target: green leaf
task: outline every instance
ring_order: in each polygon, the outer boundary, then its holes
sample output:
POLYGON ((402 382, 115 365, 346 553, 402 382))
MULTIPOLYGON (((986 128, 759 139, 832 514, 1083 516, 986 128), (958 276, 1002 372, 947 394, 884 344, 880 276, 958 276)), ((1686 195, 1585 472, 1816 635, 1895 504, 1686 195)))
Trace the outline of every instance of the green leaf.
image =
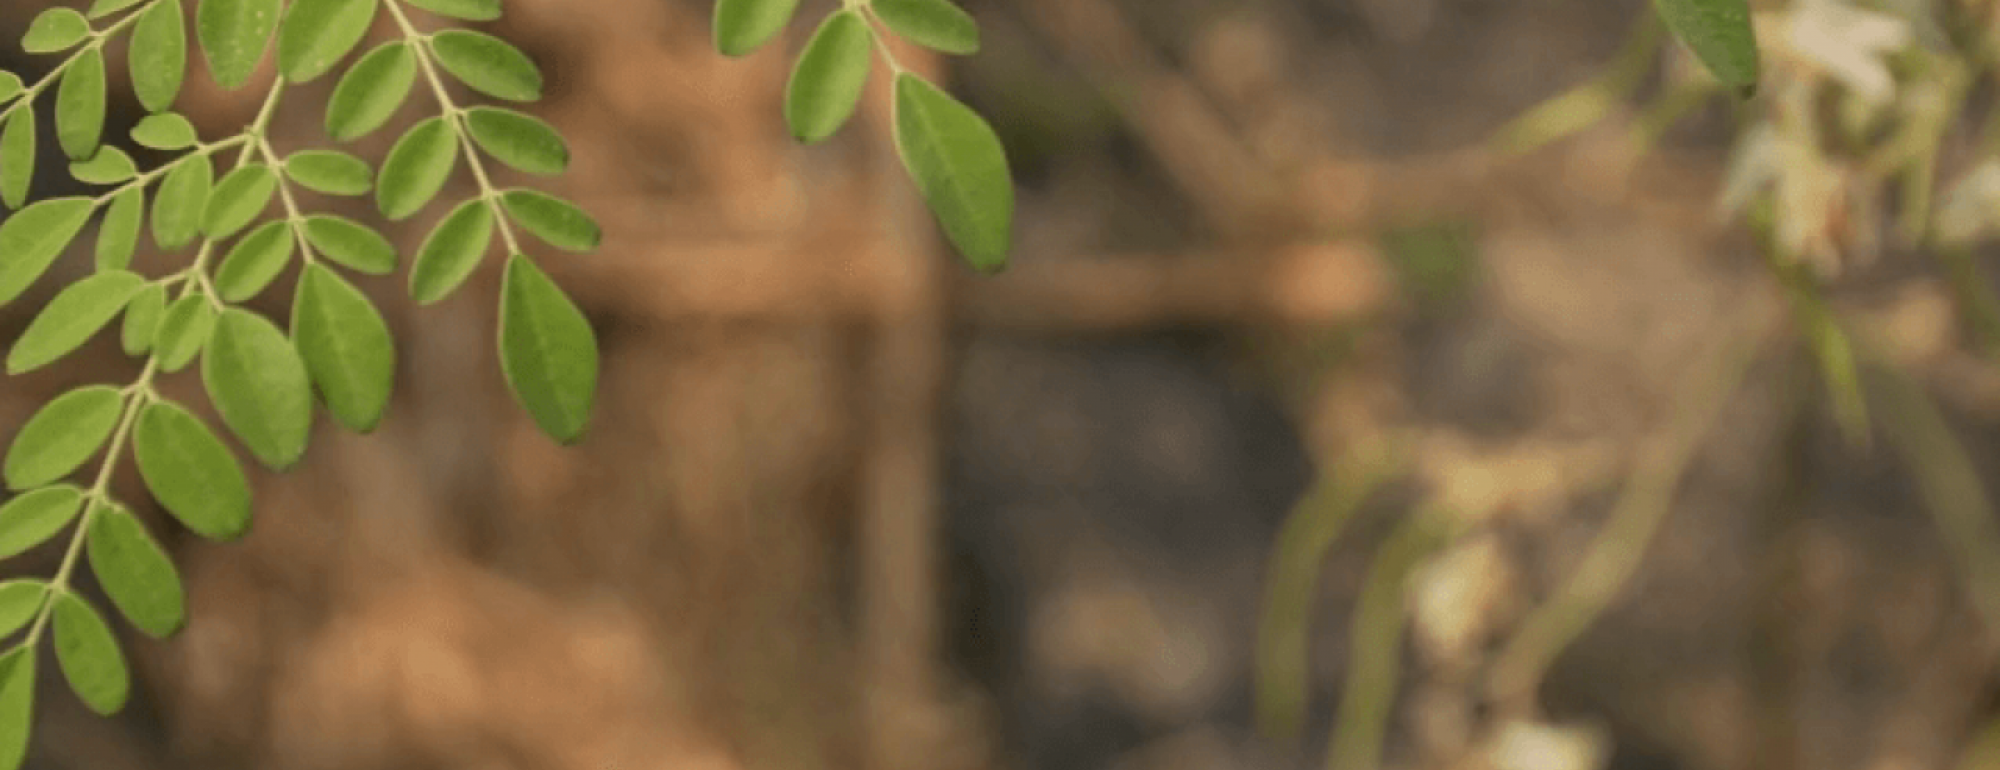
POLYGON ((185 623, 185 590, 177 570, 162 548, 149 534, 141 522, 121 505, 99 503, 100 507, 92 516, 86 538, 87 558, 107 596, 132 625, 151 637, 164 638, 179 630, 185 623))
POLYGON ((285 334, 265 318, 242 309, 228 308, 221 312, 215 332, 202 356, 202 380, 223 421, 254 455, 270 469, 281 471, 291 467, 302 456, 309 436, 312 400, 309 378, 303 362, 285 334))
POLYGON ((111 321, 145 285, 145 278, 127 271, 114 270, 96 273, 68 286, 56 295, 15 342, 6 361, 9 374, 19 374, 37 369, 75 350, 111 321))
POLYGON ((125 397, 117 388, 99 385, 81 387, 66 392, 38 410, 17 433, 7 453, 4 474, 8 488, 15 490, 30 489, 54 482, 76 471, 108 441, 123 412, 125 397))
POLYGON ((587 252, 595 249, 602 240, 601 228, 584 212, 569 202, 537 191, 526 189, 514 189, 503 192, 501 199, 504 207, 512 220, 551 245, 571 252, 587 252))
POLYGON ((778 34, 791 19, 798 5, 798 0, 717 0, 714 10, 713 31, 715 44, 719 52, 729 56, 745 56, 768 42, 778 34))
POLYGON ((129 155, 123 150, 115 146, 101 145, 93 156, 86 160, 71 162, 71 175, 78 181, 90 184, 114 184, 132 179, 137 173, 135 165, 129 155))
POLYGON ((980 38, 976 20, 949 0, 871 0, 869 7, 883 23, 898 35, 916 44, 948 54, 969 55, 980 49, 980 38))
POLYGON ((24 644, 0 656, 0 767, 19 768, 24 763, 31 724, 36 676, 35 649, 24 644))
POLYGON ((86 14, 92 19, 101 18, 125 9, 137 4, 143 0, 95 0, 86 14))
POLYGON ((161 150, 178 150, 193 147, 199 140, 194 126, 184 117, 174 112, 163 112, 142 118, 132 131, 132 139, 144 147, 161 150))
POLYGON ((198 235, 202 218, 213 189, 214 171, 212 162, 206 154, 194 154, 186 157, 166 175, 156 195, 152 215, 151 226, 154 242, 163 250, 172 251, 188 245, 198 235))
POLYGON ((904 73, 896 76, 894 107, 895 140, 900 157, 952 243, 974 268, 990 273, 1003 269, 1010 249, 1015 196, 1003 148, 992 128, 978 114, 914 74, 904 73))
POLYGON ((491 244, 495 223, 491 206, 485 200, 473 199, 464 202, 438 224, 421 246, 410 273, 410 293, 420 305, 427 305, 443 299, 457 289, 477 267, 491 244))
POLYGON ((328 195, 359 196, 369 192, 373 185, 373 169, 363 160, 347 153, 330 150, 308 150, 292 154, 284 161, 284 172, 294 181, 310 190, 328 195))
POLYGON ((377 177, 376 192, 378 205, 384 216, 393 221, 406 219, 420 210, 441 191, 456 164, 459 142, 449 123, 441 116, 420 121, 401 137, 388 154, 377 177))
POLYGON ((331 69, 359 43, 369 30, 377 11, 377 0, 293 0, 285 15, 278 37, 279 66, 285 77, 293 82, 306 82, 317 78, 331 69))
POLYGON ((184 83, 188 56, 185 18, 179 2, 160 2, 145 11, 134 28, 128 56, 129 71, 134 91, 142 106, 149 112, 162 112, 170 108, 178 96, 184 83))
POLYGON ((430 40, 430 45, 440 65, 448 72, 474 90, 495 98, 517 102, 531 102, 540 99, 543 82, 541 74, 531 59, 516 47, 491 35, 467 29, 448 29, 437 32, 430 40))
POLYGON ((11 558, 48 541, 74 520, 81 509, 84 493, 78 486, 64 484, 41 488, 16 496, 0 507, 0 558, 11 558))
POLYGON ((82 196, 45 199, 32 204, 0 222, 0 304, 11 302, 44 273, 59 254, 66 249, 87 222, 95 207, 91 199, 82 196))
POLYGON ((16 106, 14 115, 0 132, 0 199, 9 209, 20 209, 26 202, 31 188, 37 155, 37 126, 34 107, 31 102, 16 106))
POLYGON ((286 220, 275 220, 261 225, 236 242, 220 264, 214 276, 214 284, 223 301, 233 303, 243 302, 262 292, 281 273, 293 254, 295 241, 291 223, 286 220))
POLYGON ((1754 89, 1759 78, 1759 57, 1747 0, 1654 0, 1654 4, 1669 30, 1690 49, 1722 83, 1740 90, 1754 89))
POLYGON ((104 59, 101 49, 93 48, 78 56, 64 73, 59 84, 55 105, 56 130, 59 144, 71 160, 86 159, 95 153, 100 143, 106 109, 106 84, 104 59))
POLYGON ((114 714, 122 708, 129 694, 129 674, 122 654, 110 629, 96 609, 74 593, 62 591, 53 595, 53 621, 56 653, 60 667, 71 688, 92 712, 105 716, 114 714))
POLYGON ((143 480, 158 502, 191 531, 210 540, 233 540, 247 533, 250 522, 250 492, 247 480, 235 458, 204 423, 183 408, 168 401, 155 401, 146 406, 138 420, 133 437, 135 457, 143 480))
POLYGON ((373 275, 383 275, 393 272, 399 258, 392 244, 372 228, 350 219, 331 215, 314 215, 305 221, 307 239, 323 256, 357 271, 373 275))
POLYGON ((235 169, 216 183, 203 214, 203 232, 209 239, 220 240, 231 236, 256 219, 270 204, 278 183, 277 175, 269 166, 259 163, 250 163, 235 169))
POLYGON ((226 90, 234 91, 245 85, 261 60, 279 20, 281 0, 201 0, 196 14, 197 38, 215 81, 226 90))
POLYGON ((542 431, 560 443, 572 444, 580 439, 590 419, 598 376, 599 354, 595 336, 588 322, 576 305, 527 257, 516 254, 509 259, 504 277, 500 313, 500 357, 508 384, 519 403, 528 411, 542 431))
POLYGON ((8 101, 24 93, 25 87, 19 76, 11 72, 0 71, 0 102, 8 101))
POLYGON ((48 583, 33 579, 16 579, 0 582, 0 636, 10 635, 26 626, 39 612, 48 591, 48 583))
POLYGON ((151 350, 166 309, 167 289, 165 284, 156 283, 141 291, 126 308, 121 333, 121 343, 128 356, 141 356, 151 350))
POLYGON ((492 107, 475 107, 465 113, 464 118, 471 137, 484 151, 508 166, 526 173, 544 175, 559 174, 567 168, 570 158, 568 147, 558 132, 540 119, 517 111, 492 107))
POLYGON ((291 326, 296 347, 331 414, 340 424, 357 433, 369 433, 377 426, 387 406, 393 383, 395 352, 390 332, 376 308, 361 292, 332 271, 320 265, 308 265, 298 285, 291 326))
POLYGON ((129 265, 137 247, 143 225, 145 195, 144 186, 132 186, 114 197, 100 226, 94 255, 96 268, 100 271, 125 269, 129 265))
POLYGON ((491 21, 500 18, 502 11, 502 0, 407 0, 407 4, 447 17, 470 21, 491 21))
POLYGON ((32 54, 54 53, 68 49, 83 41, 90 34, 90 26, 84 15, 71 8, 63 7, 51 7, 39 13, 31 22, 21 41, 22 50, 32 54))
POLYGON ((330 98, 326 114, 326 130, 337 141, 348 141, 367 135, 382 127, 406 99, 418 74, 417 60, 409 45, 401 41, 392 41, 379 46, 363 56, 343 75, 330 98))
POLYGON ((794 138, 807 143, 818 142, 832 135, 846 122, 857 108, 872 62, 873 31, 858 12, 843 10, 831 14, 816 32, 799 57, 788 83, 784 114, 794 138))
POLYGON ((215 323, 215 311, 207 297, 197 294, 189 294, 169 303, 161 320, 154 346, 156 359, 162 371, 169 373, 179 371, 192 361, 195 355, 205 349, 213 334, 215 323))

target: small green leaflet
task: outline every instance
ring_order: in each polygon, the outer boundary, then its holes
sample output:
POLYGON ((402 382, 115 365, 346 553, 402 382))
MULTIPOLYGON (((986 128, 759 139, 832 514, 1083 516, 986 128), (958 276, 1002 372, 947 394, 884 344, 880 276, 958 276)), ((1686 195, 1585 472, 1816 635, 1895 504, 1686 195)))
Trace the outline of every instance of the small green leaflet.
POLYGON ((198 235, 203 215, 213 188, 213 163, 205 153, 186 156, 172 171, 167 173, 155 198, 151 221, 154 242, 163 250, 172 251, 188 245, 198 235))
POLYGON ((369 433, 379 424, 389 399, 393 384, 395 352, 389 329, 374 305, 357 289, 323 265, 308 265, 298 285, 291 325, 295 344, 331 415, 345 427, 358 433, 369 433))
POLYGON ((245 86, 263 56, 279 20, 281 0, 200 0, 196 16, 197 39, 207 61, 214 80, 226 90, 233 91, 245 86))
POLYGON ((90 159, 72 162, 71 177, 84 183, 102 185, 114 184, 132 179, 137 173, 134 162, 125 151, 115 146, 101 145, 90 159))
POLYGON ((234 456, 200 420, 180 406, 167 401, 153 401, 141 412, 133 437, 135 457, 146 486, 166 509, 188 529, 210 540, 233 540, 248 532, 250 521, 250 493, 248 482, 234 456))
POLYGON ((36 666, 34 647, 20 646, 0 656, 0 767, 19 768, 24 761, 31 724, 36 666))
POLYGON ((48 591, 48 583, 33 579, 15 579, 0 582, 0 636, 11 635, 27 625, 39 611, 48 591))
POLYGON ((441 300, 459 287, 479 264, 491 243, 495 222, 491 207, 487 201, 474 199, 463 202, 439 223, 421 246, 410 273, 410 291, 413 299, 421 305, 427 305, 441 300))
POLYGON ((11 72, 0 71, 0 103, 11 100, 24 92, 25 87, 19 76, 11 72))
POLYGON ((0 304, 11 302, 46 271, 55 258, 70 244, 88 220, 95 207, 91 199, 83 197, 41 199, 0 222, 0 304))
POLYGON ((161 320, 154 344, 156 360, 163 372, 172 373, 183 368, 206 347, 213 334, 216 314, 207 297, 197 294, 187 294, 169 304, 161 320))
POLYGON ((84 160, 95 154, 101 138, 106 108, 106 81, 104 57, 101 48, 91 48, 78 56, 64 73, 58 87, 55 105, 56 131, 60 146, 71 160, 84 160))
POLYGON ((1754 90, 1759 78, 1759 55, 1747 0, 1654 0, 1654 4, 1669 30, 1690 49, 1721 82, 1746 93, 1754 90))
POLYGON ((269 206, 279 180, 270 167, 259 163, 250 163, 235 169, 216 183, 203 214, 203 232, 209 238, 219 240, 229 237, 248 225, 269 206))
POLYGON ((99 505, 91 518, 86 538, 86 552, 91 568, 114 606, 139 630, 153 638, 163 638, 180 629, 185 621, 185 591, 177 570, 163 550, 146 531, 141 522, 121 505, 99 505))
POLYGON ((31 101, 14 107, 14 115, 0 132, 0 199, 9 209, 19 209, 26 203, 33 178, 37 153, 37 136, 36 111, 31 101))
POLYGON ((263 464, 280 472, 293 466, 303 454, 310 433, 312 400, 309 378, 303 362, 285 334, 264 317, 235 307, 221 311, 213 336, 202 355, 201 373, 204 386, 224 423, 263 464))
POLYGON ((371 275, 384 275, 394 271, 398 258, 393 246, 388 240, 373 229, 356 221, 332 215, 314 215, 306 220, 304 226, 307 239, 322 255, 351 269, 371 275))
POLYGON ((45 487, 16 496, 0 508, 0 558, 11 558, 39 545, 53 537, 76 518, 81 509, 84 494, 81 488, 71 485, 64 484, 45 487))
POLYGON ((121 270, 99 272, 70 285, 57 294, 14 343, 7 360, 8 374, 18 374, 35 370, 75 350, 111 321, 145 284, 145 279, 133 273, 121 270))
POLYGON ((377 12, 377 0, 292 0, 281 25, 278 40, 279 66, 286 78, 294 82, 308 82, 326 73, 354 48, 366 34, 377 12))
POLYGON ((31 22, 21 41, 22 50, 32 54, 54 53, 68 49, 83 41, 89 35, 90 27, 84 15, 73 9, 65 7, 53 7, 40 12, 31 22))
POLYGON ((284 160, 284 172, 295 182, 312 191, 328 195, 357 196, 367 194, 373 187, 373 169, 363 160, 347 153, 331 150, 308 150, 295 153, 284 160))
POLYGON ((713 31, 715 44, 719 52, 729 56, 745 56, 768 42, 778 34, 792 18, 798 5, 798 0, 717 0, 714 8, 713 31))
POLYGON ((831 14, 816 32, 800 55, 788 82, 784 114, 793 137, 801 142, 814 143, 831 136, 849 119, 857 107, 870 71, 874 31, 857 11, 842 10, 831 14))
POLYGON ((528 411, 542 431, 561 444, 573 444, 581 438, 590 418, 598 378, 599 350, 590 324, 573 302, 527 257, 516 254, 509 259, 504 277, 500 313, 500 357, 507 381, 518 402, 528 411))
POLYGON ((179 3, 160 2, 145 11, 134 28, 128 56, 129 71, 134 91, 141 104, 147 111, 156 113, 167 110, 177 98, 184 83, 188 57, 185 18, 179 3))
POLYGON ((71 688, 92 711, 104 716, 112 715, 121 709, 129 695, 129 673, 114 636, 100 614, 82 598, 66 591, 59 591, 52 597, 55 645, 60 668, 71 688))
POLYGON ((145 191, 143 186, 132 186, 114 197, 100 226, 94 252, 95 266, 99 271, 122 270, 129 266, 132 257, 136 250, 143 226, 145 191))
POLYGON ((948 54, 968 55, 978 52, 980 45, 979 31, 976 22, 971 16, 948 0, 871 0, 868 7, 887 26, 898 35, 916 44, 948 54))
POLYGON ((440 65, 448 72, 474 90, 498 99, 517 102, 531 102, 540 99, 543 82, 541 74, 531 59, 513 45, 485 33, 463 29, 448 29, 434 33, 429 43, 440 65))
POLYGON ((166 308, 167 286, 156 283, 141 291, 127 307, 121 332, 121 344, 127 355, 140 356, 151 350, 166 308))
POLYGON ((567 201, 533 190, 523 188, 504 191, 501 200, 510 218, 549 244, 571 252, 587 252, 595 249, 602 240, 601 229, 585 212, 567 201))
POLYGON ((541 175, 559 174, 566 169, 570 159, 568 147, 558 132, 540 119, 517 111, 492 107, 473 107, 463 115, 468 132, 481 149, 501 162, 519 171, 541 175))
POLYGON ((164 112, 144 117, 132 130, 132 139, 144 147, 161 150, 178 150, 194 146, 199 139, 194 127, 186 118, 176 113, 164 112))
POLYGON ((1003 269, 1010 249, 1015 196, 1003 147, 990 126, 975 112, 917 76, 906 72, 896 76, 894 107, 895 140, 901 159, 952 243, 975 269, 990 273, 1003 269))
POLYGON ((379 46, 363 56, 343 75, 330 98, 326 114, 326 128, 329 135, 339 141, 347 141, 364 136, 382 127, 407 98, 418 73, 418 63, 408 43, 393 40, 379 46))
POLYGON ((392 148, 382 165, 377 178, 376 191, 378 206, 382 214, 393 222, 406 219, 422 209, 444 186, 456 164, 459 144, 456 134, 444 117, 434 117, 419 122, 403 135, 392 148))
POLYGON ((491 21, 500 18, 502 11, 502 0, 407 0, 407 4, 447 17, 470 21, 491 21))
POLYGON ((108 441, 123 413, 126 398, 118 389, 104 384, 71 389, 41 408, 17 432, 6 455, 4 474, 7 486, 14 491, 35 488, 57 481, 78 469, 108 441))
POLYGON ((274 220, 261 225, 237 241, 217 268, 214 278, 216 289, 225 302, 242 303, 260 293, 281 273, 294 253, 295 243, 291 222, 284 220, 274 220))

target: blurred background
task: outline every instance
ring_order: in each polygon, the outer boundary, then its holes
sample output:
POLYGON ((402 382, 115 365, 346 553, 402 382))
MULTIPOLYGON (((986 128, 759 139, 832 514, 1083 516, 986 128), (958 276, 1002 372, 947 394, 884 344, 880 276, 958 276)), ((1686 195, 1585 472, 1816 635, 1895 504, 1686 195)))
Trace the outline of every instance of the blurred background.
MULTIPOLYGON (((1646 104, 1613 99, 1594 125, 1521 155, 1492 149, 1508 122, 1609 68, 1650 7, 1644 0, 966 0, 985 31, 980 55, 950 62, 904 54, 995 122, 1021 188, 1015 265, 984 279, 955 262, 894 159, 879 79, 857 121, 826 146, 789 142, 779 109, 788 64, 812 25, 795 22, 780 50, 729 61, 711 51, 707 0, 511 0, 493 31, 529 50, 550 78, 542 114, 569 138, 576 160, 548 189, 585 205, 607 230, 596 255, 538 255, 597 325, 605 365, 595 425, 580 447, 554 447, 509 400, 495 358, 496 260, 449 302, 414 311, 398 278, 356 278, 390 315, 400 347, 397 397, 380 432, 358 438, 321 421, 303 466, 284 476, 255 470, 257 525, 244 543, 205 545, 139 505, 185 571, 192 624, 165 643, 124 634, 138 678, 132 705, 111 721, 88 714, 46 666, 29 766, 38 770, 1271 770, 1306 767, 1531 770, 1911 770, 1964 766, 1994 701, 1994 645, 1959 568, 1965 537, 1943 535, 1925 503, 1956 505, 1971 533, 1991 524, 1978 482, 2000 464, 2000 377, 1962 338, 1952 287, 1918 258, 1891 253, 1847 281, 1838 299, 1939 406, 1915 413, 1965 442, 1932 464, 1842 439, 1812 365, 1768 320, 1781 301, 1748 233, 1715 214, 1738 116, 1722 101, 1691 103, 1648 143, 1632 141, 1646 104)), ((66 366, 10 380, 0 399, 6 433, 62 389, 131 376, 112 340, 66 366)), ((212 136, 248 118, 264 82, 229 95, 196 72, 183 106, 212 136)), ((281 149, 317 144, 329 80, 292 91, 278 122, 281 149)), ((51 278, 0 315, 14 335, 62 281, 51 278)), ((0 39, 17 39, 39 0, 0 7, 0 39)), ((392 233, 409 255, 444 209, 436 206, 392 233)), ((30 77, 54 63, 9 48, 0 64, 30 77)), ((43 575, 60 555, 38 550, 6 569, 43 575)), ((126 94, 106 136, 123 136, 140 111, 126 94)), ((164 387, 200 404, 198 378, 181 373, 164 387)), ((327 199, 312 206, 367 217, 364 204, 327 199)), ((353 148, 379 160, 396 131, 353 148)), ((52 161, 37 191, 71 185, 52 161)), ((145 499, 128 463, 117 489, 145 499)))

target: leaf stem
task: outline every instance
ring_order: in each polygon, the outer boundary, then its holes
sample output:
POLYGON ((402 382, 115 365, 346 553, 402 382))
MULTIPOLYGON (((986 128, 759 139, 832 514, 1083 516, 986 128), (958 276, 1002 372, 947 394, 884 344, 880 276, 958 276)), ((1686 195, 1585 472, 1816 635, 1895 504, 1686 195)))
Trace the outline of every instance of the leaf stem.
POLYGON ((277 172, 278 189, 280 197, 287 214, 288 227, 292 232, 304 262, 309 265, 316 264, 318 260, 314 254, 306 234, 305 225, 306 219, 297 202, 289 180, 285 176, 282 170, 282 163, 266 137, 259 136, 257 140, 257 148, 266 160, 277 172))
POLYGON ((413 25, 402 8, 402 0, 388 0, 384 3, 411 45, 441 110, 442 116, 450 125, 458 139, 472 173, 480 189, 480 198, 490 209, 510 255, 524 254, 510 219, 501 204, 500 193, 492 182, 464 123, 464 110, 454 101, 437 70, 429 36, 423 34, 413 25))
POLYGON ((0 121, 5 121, 19 108, 31 102, 50 86, 55 84, 68 69, 85 54, 101 48, 115 35, 133 24, 149 10, 163 0, 147 0, 144 4, 136 7, 127 15, 101 30, 92 30, 88 43, 75 50, 62 62, 36 82, 23 90, 4 108, 0 108, 0 121))

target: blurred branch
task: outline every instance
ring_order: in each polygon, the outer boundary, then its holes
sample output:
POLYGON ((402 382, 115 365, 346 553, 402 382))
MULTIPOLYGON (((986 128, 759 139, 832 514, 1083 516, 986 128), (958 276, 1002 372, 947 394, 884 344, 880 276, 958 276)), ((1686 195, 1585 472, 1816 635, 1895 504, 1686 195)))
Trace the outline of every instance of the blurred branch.
POLYGON ((1571 577, 1552 598, 1532 613, 1498 656, 1489 681, 1489 691, 1500 699, 1523 697, 1539 682, 1549 666, 1610 604, 1636 569, 1665 515, 1671 510, 1674 491, 1704 437, 1734 393, 1739 389, 1773 325, 1773 314, 1758 301, 1747 322, 1731 328, 1710 359, 1681 388, 1673 416, 1639 462, 1607 522, 1571 577))
POLYGON ((1648 9, 1642 11, 1626 42, 1607 69, 1586 83, 1541 103, 1497 132, 1492 142, 1494 150, 1502 154, 1525 154, 1576 133, 1602 120, 1640 88, 1657 59, 1662 29, 1656 13, 1648 9))
POLYGON ((1407 460, 1398 452, 1390 450, 1360 453, 1344 458, 1322 476, 1294 509, 1279 534, 1268 569, 1264 612, 1260 623, 1256 661, 1257 720, 1260 730, 1270 739, 1289 743, 1296 739, 1301 727, 1310 684, 1308 648, 1313 606, 1323 562, 1332 544, 1360 511, 1364 502, 1385 482, 1402 473, 1407 460))
POLYGON ((1450 528, 1446 508, 1429 506, 1411 512, 1406 520, 1377 551, 1351 625, 1352 641, 1346 674, 1347 680, 1327 758, 1327 770, 1373 770, 1377 769, 1401 669, 1401 640, 1407 617, 1407 580, 1417 565, 1449 540, 1450 528))

